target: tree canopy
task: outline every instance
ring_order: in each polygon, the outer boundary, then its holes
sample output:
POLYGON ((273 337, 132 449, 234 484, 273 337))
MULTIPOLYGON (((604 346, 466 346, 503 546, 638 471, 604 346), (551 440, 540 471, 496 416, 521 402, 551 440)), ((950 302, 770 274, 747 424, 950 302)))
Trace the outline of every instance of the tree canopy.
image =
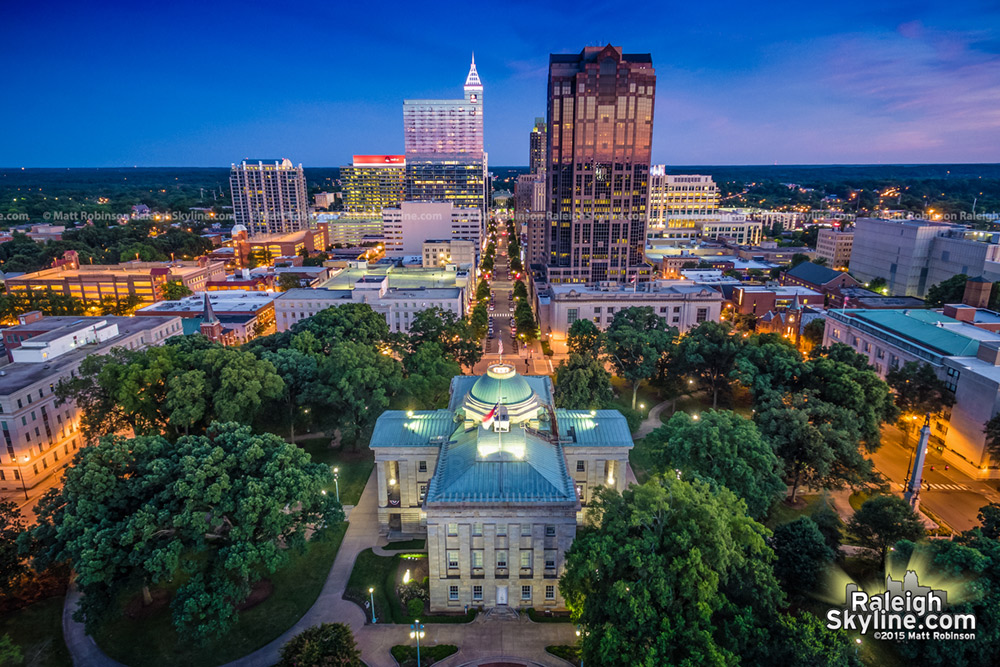
POLYGON ((905 363, 902 367, 891 369, 886 376, 886 381, 895 393, 895 403, 903 415, 913 416, 934 415, 953 405, 955 401, 954 395, 943 381, 939 379, 933 367, 929 364, 911 361, 905 363))
POLYGON ((320 491, 332 476, 328 466, 310 462, 308 453, 272 434, 255 434, 246 426, 234 423, 213 423, 204 435, 182 436, 175 444, 156 434, 129 439, 111 435, 79 451, 72 466, 67 468, 62 489, 51 489, 37 505, 38 524, 29 532, 37 547, 36 563, 43 565, 66 561, 73 566, 83 598, 76 618, 85 621, 89 632, 113 610, 122 591, 176 579, 182 582, 172 603, 174 624, 182 636, 198 639, 222 634, 237 620, 237 607, 249 594, 253 583, 286 563, 289 548, 303 549, 308 526, 321 527, 344 518, 338 502, 320 491))
POLYGON ((786 487, 780 475, 781 465, 770 444, 763 439, 754 423, 730 411, 711 411, 703 412, 697 419, 683 412, 675 413, 668 422, 648 435, 646 441, 657 472, 667 475, 678 469, 685 480, 692 475, 715 486, 725 486, 745 501, 749 515, 759 520, 764 518, 772 505, 784 495, 786 487))
POLYGON ((732 370, 741 347, 742 339, 732 335, 730 326, 716 322, 706 321, 681 336, 672 357, 673 368, 676 373, 693 376, 713 397, 712 408, 718 407, 718 393, 728 388, 732 370))
POLYGON ((363 667, 360 651, 357 647, 350 627, 342 623, 324 623, 304 630, 286 643, 281 650, 281 658, 276 667, 363 667))
POLYGON ((960 303, 964 295, 965 287, 968 280, 969 276, 965 274, 958 274, 928 288, 924 297, 926 305, 930 307, 940 307, 948 303, 960 303))
POLYGON ((880 563, 884 561, 890 547, 902 540, 915 541, 924 535, 924 527, 918 516, 902 497, 888 495, 876 495, 865 501, 848 522, 848 528, 857 538, 859 543, 878 552, 880 563))
POLYGON ((629 307, 616 312, 612 321, 605 333, 605 351, 617 374, 630 382, 633 388, 632 409, 636 407, 638 387, 641 381, 654 375, 659 361, 671 345, 677 334, 676 328, 671 327, 649 307, 629 307))
POLYGON ((788 589, 802 591, 814 590, 825 569, 834 561, 835 552, 826 542, 825 538, 819 527, 812 518, 805 516, 775 528, 771 544, 777 557, 774 567, 775 575, 788 589))
POLYGON ((596 358, 600 355, 604 342, 603 332, 589 319, 577 319, 569 328, 567 336, 567 345, 569 352, 596 358))
POLYGON ((605 369, 603 364, 593 357, 571 352, 569 357, 557 366, 555 374, 554 400, 557 407, 576 409, 600 409, 609 406, 615 397, 610 381, 610 374, 605 369))

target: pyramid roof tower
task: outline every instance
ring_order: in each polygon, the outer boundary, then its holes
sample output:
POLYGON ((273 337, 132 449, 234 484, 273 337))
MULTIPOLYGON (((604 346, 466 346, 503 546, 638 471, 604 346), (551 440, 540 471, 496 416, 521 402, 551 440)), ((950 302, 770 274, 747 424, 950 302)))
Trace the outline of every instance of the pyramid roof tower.
POLYGON ((204 292, 204 299, 202 321, 203 323, 212 324, 218 321, 210 302, 209 296, 207 292, 204 292))
POLYGON ((479 77, 476 67, 473 52, 472 56, 472 60, 470 68, 464 87, 466 91, 472 90, 481 91, 483 90, 483 86, 479 77))

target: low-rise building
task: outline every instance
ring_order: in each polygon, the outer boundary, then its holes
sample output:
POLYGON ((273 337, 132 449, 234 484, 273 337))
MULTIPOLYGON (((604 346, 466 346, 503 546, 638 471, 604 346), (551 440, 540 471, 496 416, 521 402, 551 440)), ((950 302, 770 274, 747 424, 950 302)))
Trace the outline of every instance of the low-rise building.
POLYGON ((461 611, 470 607, 505 607, 562 610, 566 606, 557 586, 565 567, 565 554, 574 540, 585 508, 603 486, 623 491, 632 439, 625 418, 617 410, 571 410, 554 408, 552 381, 545 376, 520 376, 511 365, 495 364, 482 376, 461 376, 453 378, 449 409, 413 412, 387 411, 378 418, 370 443, 376 459, 379 529, 382 534, 426 535, 431 612, 461 611))
POLYGON ((422 244, 423 267, 428 268, 442 267, 451 264, 462 266, 475 266, 476 264, 478 246, 474 241, 457 239, 429 239, 422 244))
POLYGON ((850 262, 854 235, 853 229, 846 231, 838 229, 824 229, 818 231, 815 257, 825 259, 827 266, 837 270, 847 270, 850 262))
POLYGON ((803 262, 789 269, 782 273, 780 281, 783 286, 800 286, 805 287, 825 295, 838 288, 860 286, 859 282, 846 272, 837 271, 811 262, 803 262))
POLYGON ((36 496, 35 488, 69 463, 75 451, 86 444, 79 430, 80 414, 73 400, 59 401, 55 389, 62 380, 70 378, 87 355, 105 354, 115 348, 138 349, 161 344, 168 338, 183 333, 181 319, 176 317, 77 317, 43 317, 35 311, 21 316, 20 324, 2 329, 0 333, 11 362, 0 368, 0 424, 2 428, 3 448, 0 452, 0 493, 36 496))
POLYGON ((844 343, 866 357, 879 375, 884 378, 889 371, 911 361, 930 364, 955 395, 955 404, 932 423, 931 443, 940 449, 945 460, 974 478, 1000 478, 1000 461, 991 460, 985 446, 984 424, 996 414, 1000 405, 1000 333, 991 329, 1000 324, 1000 314, 990 311, 970 312, 959 306, 950 312, 964 319, 957 319, 935 310, 919 309, 828 310, 823 344, 844 343))
POLYGON ((741 314, 751 314, 760 317, 771 311, 780 312, 792 307, 813 306, 822 308, 824 304, 824 295, 816 291, 800 286, 740 286, 734 288, 732 297, 735 310, 741 314))
POLYGON ((375 311, 384 314, 391 332, 406 332, 418 312, 435 307, 454 312, 459 317, 464 317, 474 292, 471 285, 472 275, 469 267, 448 266, 434 269, 401 266, 398 262, 379 262, 373 266, 361 261, 354 261, 317 289, 290 289, 275 300, 275 313, 278 331, 285 331, 297 322, 312 316, 324 309, 348 303, 368 303, 375 311))
POLYGON ((536 295, 536 309, 541 335, 547 336, 555 352, 566 352, 566 340, 570 326, 579 319, 591 319, 601 330, 610 325, 616 312, 632 307, 650 307, 671 326, 676 327, 683 332, 705 321, 719 321, 723 302, 723 293, 711 287, 683 280, 658 280, 639 286, 631 286, 607 283, 589 287, 578 284, 561 284, 538 287, 536 295))
POLYGON ((179 282, 193 292, 205 290, 208 282, 223 279, 225 275, 224 263, 210 261, 205 256, 193 261, 152 262, 131 261, 116 265, 80 265, 76 251, 68 251, 64 255, 67 261, 55 267, 21 275, 4 281, 9 292, 50 289, 55 292, 82 299, 87 302, 98 302, 107 297, 122 301, 133 294, 145 302, 153 302, 163 299, 162 288, 168 282, 179 282))
POLYGON ((275 311, 274 302, 280 293, 263 291, 221 290, 195 294, 178 300, 157 302, 138 310, 136 316, 182 318, 183 334, 198 333, 206 319, 215 319, 226 329, 231 330, 233 334, 219 341, 241 344, 260 336, 268 335, 275 332, 275 311), (212 314, 206 318, 206 297, 212 314))

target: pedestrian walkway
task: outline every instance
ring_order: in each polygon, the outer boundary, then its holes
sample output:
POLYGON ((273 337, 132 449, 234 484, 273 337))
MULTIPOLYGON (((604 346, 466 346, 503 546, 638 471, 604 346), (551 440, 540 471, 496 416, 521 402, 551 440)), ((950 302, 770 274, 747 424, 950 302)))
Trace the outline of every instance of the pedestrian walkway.
MULTIPOLYGON (((924 482, 923 485, 922 490, 927 491, 972 491, 971 487, 965 484, 957 483, 936 483, 924 482)), ((894 483, 894 487, 901 491, 905 491, 905 485, 901 483, 894 483)))
POLYGON ((647 416, 640 425, 639 429, 632 435, 634 441, 643 438, 657 428, 663 425, 661 418, 661 413, 673 404, 671 400, 667 400, 653 406, 650 410, 647 416))

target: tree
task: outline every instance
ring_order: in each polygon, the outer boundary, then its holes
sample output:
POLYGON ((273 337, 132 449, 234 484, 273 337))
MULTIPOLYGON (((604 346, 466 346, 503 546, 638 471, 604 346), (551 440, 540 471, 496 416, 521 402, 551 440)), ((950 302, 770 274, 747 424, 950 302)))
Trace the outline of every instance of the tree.
POLYGON ((834 560, 835 552, 827 544, 823 534, 816 523, 809 517, 805 516, 777 527, 771 540, 771 545, 777 557, 774 569, 776 577, 789 589, 806 592, 814 590, 824 571, 834 560))
POLYGON ((536 339, 538 335, 538 329, 532 308, 526 300, 520 300, 517 305, 514 312, 514 319, 516 323, 519 335, 530 341, 536 339))
MULTIPOLYGON (((318 366, 316 356, 304 352, 294 347, 263 352, 262 359, 270 362, 284 382, 283 399, 288 416, 290 441, 294 443, 295 431, 295 423, 298 409, 303 403, 306 397, 306 392, 310 385, 316 381, 318 366)), ((304 333, 298 335, 305 336, 310 334, 304 333)))
POLYGON ((402 383, 402 390, 408 397, 411 407, 437 408, 446 406, 452 379, 462 373, 461 367, 446 354, 443 346, 438 343, 428 342, 420 345, 402 360, 406 375, 402 383))
POLYGON ((12 641, 9 635, 5 634, 0 637, 0 666, 5 665, 21 665, 24 658, 20 647, 12 641))
POLYGON ((838 513, 831 507, 829 502, 824 497, 814 511, 811 517, 820 532, 823 536, 825 544, 833 551, 835 555, 839 552, 843 536, 842 532, 844 525, 838 513))
POLYGON ((613 367, 617 373, 631 383, 633 391, 632 400, 632 410, 636 409, 637 393, 640 382, 653 376, 657 369, 657 363, 672 345, 677 333, 676 328, 669 327, 664 318, 657 316, 651 307, 630 307, 617 312, 605 333, 605 350, 613 367))
POLYGON ((882 277, 876 277, 867 283, 866 286, 870 291, 888 294, 888 283, 886 279, 882 277))
POLYGON ((368 304, 350 303, 339 306, 325 309, 313 316, 295 323, 291 329, 293 335, 307 331, 313 334, 318 342, 323 354, 329 355, 335 345, 343 341, 350 341, 362 344, 375 346, 385 343, 389 337, 389 329, 384 315, 376 312, 368 304))
POLYGON ((603 332, 589 319, 577 319, 569 328, 567 339, 567 345, 570 353, 590 356, 596 359, 600 354, 604 340, 603 332))
POLYGON ((236 621, 238 605, 249 596, 253 583, 287 563, 289 549, 303 549, 310 530, 344 518, 338 502, 320 491, 332 479, 328 465, 310 462, 308 453, 273 434, 253 434, 248 426, 217 422, 203 435, 183 436, 175 444, 158 435, 124 438, 111 435, 79 451, 72 467, 67 468, 63 486, 46 492, 37 508, 38 522, 29 535, 38 547, 35 568, 67 560, 77 574, 76 583, 84 595, 75 618, 86 622, 89 633, 115 610, 120 595, 135 588, 174 580, 181 582, 173 603, 173 619, 180 636, 197 640, 223 634, 236 621))
POLYGON ((613 403, 614 394, 610 380, 610 375, 605 369, 603 364, 595 358, 572 352, 569 357, 556 367, 554 396, 556 407, 576 409, 602 409, 613 403))
POLYGON ((299 275, 291 272, 281 272, 278 277, 278 291, 285 292, 289 290, 301 287, 301 280, 299 275))
POLYGON ((19 509, 15 503, 9 500, 0 500, 0 593, 6 595, 12 592, 14 585, 28 572, 23 555, 19 551, 16 543, 20 534, 24 532, 26 526, 19 509))
POLYGON ((459 317, 452 311, 435 307, 418 312, 412 320, 409 330, 410 348, 415 349, 426 343, 436 343, 449 359, 471 369, 482 357, 482 345, 472 325, 467 321, 459 317))
POLYGON ((764 334, 749 337, 739 351, 733 364, 732 376, 758 396, 775 391, 783 393, 789 391, 798 386, 800 379, 807 369, 799 352, 784 338, 775 334, 764 334))
POLYGON ((797 616, 783 614, 779 619, 777 633, 783 640, 775 645, 768 658, 768 663, 785 667, 813 667, 820 665, 827 667, 859 667, 863 664, 857 656, 857 647, 853 645, 846 633, 829 630, 821 619, 809 612, 803 612, 797 616))
POLYGON ((101 315, 110 315, 127 317, 132 316, 139 307, 144 305, 144 301, 138 294, 130 293, 126 297, 119 299, 112 296, 107 296, 101 299, 99 307, 101 315))
POLYGON ((485 334, 487 330, 489 316, 486 303, 480 300, 472 310, 469 321, 472 331, 476 338, 481 339, 485 334))
POLYGON ((723 485, 745 501, 749 515, 759 520, 765 516, 772 505, 785 494, 785 485, 780 475, 781 465, 771 446, 761 436, 755 424, 731 411, 713 411, 702 413, 697 420, 683 412, 675 413, 667 423, 650 433, 646 439, 655 471, 667 476, 677 469, 685 480, 692 476, 716 486, 723 485))
POLYGON ((886 376, 886 381, 895 394, 895 402, 903 416, 922 416, 926 414, 936 415, 954 404, 956 398, 944 382, 939 379, 931 364, 909 361, 902 366, 889 371, 886 376))
MULTIPOLYGON (((935 667, 947 667, 955 665, 967 665, 971 667, 988 667, 996 664, 996 657, 1000 651, 1000 540, 988 538, 976 529, 958 535, 952 540, 927 540, 916 544, 910 541, 899 542, 890 556, 890 566, 897 572, 905 571, 907 563, 918 562, 923 564, 928 578, 932 581, 944 579, 955 583, 949 589, 947 612, 951 614, 969 614, 976 619, 975 638, 962 641, 947 639, 901 642, 895 645, 908 664, 935 667)), ((921 579, 926 578, 922 570, 921 579)))
POLYGON ((719 391, 729 387, 730 375, 741 347, 742 338, 731 335, 731 327, 716 322, 706 321, 689 331, 680 338, 673 356, 675 372, 684 375, 693 375, 706 390, 713 395, 713 408, 717 408, 719 391))
POLYGON ((527 299, 528 295, 527 290, 525 284, 522 280, 517 280, 514 284, 512 292, 513 292, 513 296, 517 299, 527 299))
POLYGON ((822 345, 825 329, 825 319, 818 317, 809 321, 802 329, 801 340, 805 341, 812 347, 817 347, 822 345))
POLYGON ((924 535, 924 527, 919 517, 902 497, 887 495, 877 495, 865 501, 848 522, 848 529, 857 537, 860 544, 873 549, 878 552, 880 562, 884 562, 890 546, 902 540, 915 541, 924 535))
POLYGON ((481 279, 478 283, 475 296, 476 300, 488 299, 490 295, 491 290, 489 284, 485 279, 481 279))
POLYGON ((319 365, 316 382, 312 384, 307 393, 310 400, 320 408, 320 412, 331 426, 339 428, 344 442, 356 446, 367 433, 378 417, 388 406, 390 398, 395 394, 402 381, 402 370, 399 362, 391 356, 380 352, 376 347, 346 339, 335 345, 319 365))
POLYGON ((771 445, 783 464, 785 477, 791 483, 789 502, 795 503, 798 488, 803 484, 821 485, 835 488, 848 484, 858 484, 871 480, 872 463, 862 455, 859 449, 859 433, 856 418, 848 409, 820 400, 808 393, 797 393, 784 396, 772 392, 758 401, 754 418, 762 434, 771 445))
POLYGON ((981 526, 981 531, 983 535, 991 539, 996 539, 1000 538, 1000 503, 991 503, 984 506, 979 509, 978 516, 981 526))
POLYGON ((324 623, 305 630, 288 641, 281 649, 281 659, 276 667, 363 667, 360 651, 357 647, 349 626, 341 623, 324 623))
POLYGON ((265 247, 256 247, 249 252, 248 259, 249 268, 255 268, 261 266, 266 266, 270 265, 273 258, 271 252, 265 247))
POLYGON ((191 290, 179 280, 172 280, 164 283, 161 289, 161 295, 163 299, 168 301, 177 300, 193 294, 191 290))
POLYGON ((582 625, 582 657, 585 664, 613 665, 715 665, 760 664, 771 645, 785 641, 769 633, 785 600, 768 565, 774 556, 765 541, 769 531, 745 515, 743 503, 725 487, 714 491, 705 482, 680 480, 671 475, 656 477, 640 487, 634 485, 620 495, 609 489, 600 490, 589 514, 599 527, 579 533, 566 555, 566 570, 559 584, 575 623, 582 625))
POLYGON ((964 295, 965 287, 969 277, 965 274, 958 274, 928 288, 925 295, 925 302, 928 307, 940 307, 947 303, 960 303, 964 295))
POLYGON ((810 261, 810 257, 806 254, 800 253, 795 253, 792 257, 790 265, 790 268, 794 268, 799 265, 810 261))

